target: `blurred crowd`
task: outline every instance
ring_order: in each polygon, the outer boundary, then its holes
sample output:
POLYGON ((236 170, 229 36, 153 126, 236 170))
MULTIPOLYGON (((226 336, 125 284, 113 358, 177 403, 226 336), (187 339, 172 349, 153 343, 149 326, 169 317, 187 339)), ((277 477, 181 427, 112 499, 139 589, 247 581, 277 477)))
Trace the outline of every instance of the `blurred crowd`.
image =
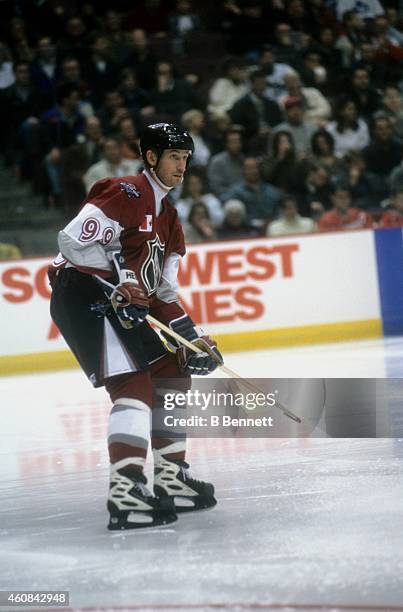
POLYGON ((223 1, 157 0, 77 2, 73 0, 7 0, 0 3, 0 141, 4 164, 43 197, 45 206, 62 208, 72 218, 95 180, 109 176, 136 175, 142 168, 138 143, 142 127, 156 121, 175 121, 188 129, 195 142, 195 153, 183 185, 172 194, 189 242, 234 238, 377 227, 403 227, 403 26, 399 3, 370 0, 245 0, 223 1))

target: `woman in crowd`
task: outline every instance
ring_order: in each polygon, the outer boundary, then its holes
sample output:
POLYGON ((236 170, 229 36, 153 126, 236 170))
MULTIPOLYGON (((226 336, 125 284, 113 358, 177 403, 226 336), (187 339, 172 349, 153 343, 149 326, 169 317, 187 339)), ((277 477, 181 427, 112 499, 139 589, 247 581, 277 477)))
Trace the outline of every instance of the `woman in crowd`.
POLYGON ((272 153, 263 159, 260 167, 262 178, 266 181, 279 188, 285 190, 291 190, 298 180, 298 176, 301 170, 301 162, 298 161, 292 135, 286 131, 279 131, 273 136, 272 153))
POLYGON ((340 159, 336 157, 334 152, 335 146, 335 142, 333 137, 329 132, 324 129, 321 129, 313 134, 311 141, 311 146, 314 162, 326 168, 331 174, 339 171, 343 165, 340 159))
POLYGON ((186 176, 183 185, 181 195, 176 204, 179 218, 183 222, 187 220, 193 205, 197 203, 202 203, 208 211, 211 222, 214 227, 220 226, 224 218, 221 202, 216 196, 211 193, 206 192, 206 183, 201 173, 194 171, 190 171, 186 176))
POLYGON ((205 204, 201 202, 196 202, 191 208, 187 220, 182 225, 186 242, 193 243, 204 242, 207 240, 214 240, 218 238, 210 218, 209 212, 205 204))
POLYGON ((335 152, 336 156, 342 158, 349 150, 360 151, 366 147, 369 143, 370 139, 368 127, 366 123, 362 118, 358 117, 357 108, 355 102, 348 98, 344 98, 338 105, 336 113, 336 120, 329 123, 326 129, 333 137, 335 144, 335 152))
POLYGON ((193 139, 195 147, 194 155, 192 157, 192 165, 195 166, 206 167, 211 156, 210 148, 204 137, 203 132, 205 125, 205 118, 203 112, 195 109, 191 109, 182 115, 182 126, 186 129, 193 139))

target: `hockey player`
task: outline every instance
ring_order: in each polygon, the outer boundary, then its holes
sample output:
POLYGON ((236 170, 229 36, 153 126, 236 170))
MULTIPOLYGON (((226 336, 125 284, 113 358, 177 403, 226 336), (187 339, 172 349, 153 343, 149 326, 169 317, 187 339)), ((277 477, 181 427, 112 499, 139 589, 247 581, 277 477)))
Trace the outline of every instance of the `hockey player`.
POLYGON ((194 148, 193 140, 187 132, 172 124, 160 123, 146 127, 140 142, 144 170, 140 175, 99 180, 91 189, 77 216, 59 233, 58 242, 61 252, 50 267, 49 274, 52 286, 51 315, 90 381, 96 387, 104 385, 114 405, 109 418, 108 445, 111 468, 110 487, 107 506, 110 514, 109 529, 128 529, 174 522, 178 512, 211 507, 216 504, 213 485, 193 479, 185 459, 185 434, 166 431, 161 420, 161 403, 165 390, 187 391, 191 385, 191 374, 206 374, 213 372, 222 359, 215 343, 198 328, 178 303, 177 271, 180 257, 185 254, 183 232, 175 210, 166 197, 170 189, 181 183, 194 148), (203 350, 197 354, 177 345, 172 353, 144 318, 149 313, 203 350), (154 467, 154 496, 148 489, 143 471, 150 433, 150 422, 154 467))

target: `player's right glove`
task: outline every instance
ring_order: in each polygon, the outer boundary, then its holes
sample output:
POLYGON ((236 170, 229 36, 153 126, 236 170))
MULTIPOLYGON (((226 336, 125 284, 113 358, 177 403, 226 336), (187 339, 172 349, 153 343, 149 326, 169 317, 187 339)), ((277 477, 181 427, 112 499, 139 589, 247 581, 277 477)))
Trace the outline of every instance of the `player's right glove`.
POLYGON ((117 315, 123 327, 130 328, 138 325, 144 322, 145 318, 148 314, 149 302, 148 298, 144 291, 138 285, 131 282, 124 282, 115 287, 110 297, 111 304, 117 315))

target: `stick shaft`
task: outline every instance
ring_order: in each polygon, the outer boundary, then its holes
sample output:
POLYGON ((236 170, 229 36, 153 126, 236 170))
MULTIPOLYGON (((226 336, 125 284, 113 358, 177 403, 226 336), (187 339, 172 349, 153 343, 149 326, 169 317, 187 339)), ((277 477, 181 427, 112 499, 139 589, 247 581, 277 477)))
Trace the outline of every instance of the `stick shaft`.
MULTIPOLYGON (((190 350, 196 353, 203 352, 200 348, 196 346, 184 338, 169 327, 152 316, 148 314, 146 317, 147 321, 166 333, 190 350)), ((247 381, 240 375, 224 365, 219 364, 218 368, 230 377, 242 380, 244 385, 250 388, 256 393, 263 393, 260 389, 251 383, 247 381)), ((296 415, 277 401, 274 406, 281 410, 288 417, 296 422, 300 423, 301 419, 296 415)))

